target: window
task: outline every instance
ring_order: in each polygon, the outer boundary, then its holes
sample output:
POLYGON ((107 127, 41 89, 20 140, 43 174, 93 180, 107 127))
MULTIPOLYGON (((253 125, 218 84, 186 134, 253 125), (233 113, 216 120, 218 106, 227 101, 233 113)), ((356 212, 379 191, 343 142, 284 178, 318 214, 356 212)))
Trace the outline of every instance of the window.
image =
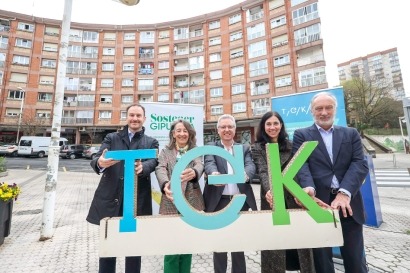
POLYGON ((158 38, 160 39, 164 39, 169 38, 170 34, 169 35, 169 30, 161 30, 163 31, 159 31, 159 33, 158 38))
POLYGON ((220 21, 218 20, 214 21, 209 23, 209 28, 210 30, 220 28, 220 21))
POLYGON ((242 57, 243 55, 243 49, 241 48, 235 48, 237 49, 232 49, 230 52, 230 57, 231 59, 239 57, 242 57))
POLYGON ((158 62, 158 69, 168 69, 169 67, 169 61, 162 61, 158 62))
POLYGON ((39 92, 38 95, 38 101, 45 102, 51 102, 53 98, 53 95, 50 93, 45 93, 39 92))
POLYGON ((211 38, 210 38, 209 42, 209 46, 212 46, 221 44, 221 37, 213 37, 211 38))
POLYGON ((210 88, 210 97, 219 97, 223 96, 223 88, 221 87, 216 87, 214 88, 210 88))
POLYGON ((232 106, 232 112, 235 113, 246 112, 246 102, 236 102, 238 103, 233 103, 232 106))
POLYGON ((50 118, 51 116, 51 111, 49 110, 36 110, 36 117, 41 118, 50 118))
POLYGON ((102 71, 114 71, 114 63, 103 63, 102 66, 102 71))
POLYGON ((99 36, 98 32, 86 31, 84 31, 83 34, 83 42, 93 43, 97 43, 98 42, 98 38, 99 36))
POLYGON ((8 93, 8 97, 6 98, 11 99, 22 100, 24 97, 24 92, 19 90, 9 90, 8 93))
POLYGON ((295 46, 299 46, 308 43, 316 41, 320 39, 321 39, 320 30, 320 23, 312 25, 301 29, 296 30, 294 33, 295 42, 295 46))
POLYGON ((210 78, 211 80, 222 79, 222 70, 213 70, 215 71, 210 71, 210 78))
POLYGON ((262 60, 250 63, 249 66, 249 73, 250 77, 261 76, 259 75, 264 75, 268 74, 268 64, 266 59, 264 60, 262 60))
POLYGON ((139 79, 138 82, 138 90, 153 90, 153 79, 139 79))
POLYGON ((231 75, 232 77, 240 75, 243 75, 244 73, 244 66, 242 65, 238 66, 236 66, 231 68, 231 75))
POLYGON ((123 95, 121 98, 121 102, 124 104, 129 104, 133 103, 133 96, 131 95, 123 95))
POLYGON ((44 43, 43 46, 43 50, 46 51, 57 52, 58 50, 58 44, 48 43, 44 43))
POLYGON ((55 81, 54 76, 40 76, 39 83, 45 85, 53 85, 55 81))
POLYGON ((293 17, 293 24, 294 26, 313 20, 319 17, 317 3, 312 3, 314 4, 311 4, 293 11, 292 13, 293 17))
POLYGON ((229 25, 234 24, 241 21, 241 14, 239 13, 234 15, 233 15, 229 17, 229 25))
POLYGON ((134 63, 124 63, 123 66, 123 71, 134 71, 134 63))
POLYGON ((262 41, 255 43, 251 44, 248 46, 249 58, 253 58, 266 55, 266 41, 262 41))
POLYGON ((158 85, 161 86, 165 86, 169 85, 169 77, 159 77, 158 80, 158 85))
POLYGON ((124 40, 126 40, 130 41, 130 40, 134 41, 135 39, 135 33, 125 33, 124 36, 124 40))
POLYGON ((241 94, 245 93, 246 90, 245 85, 246 84, 235 84, 237 85, 232 85, 232 87, 231 91, 232 95, 241 94))
POLYGON ((19 22, 17 28, 19 30, 27 31, 29 32, 33 32, 34 30, 34 25, 21 22, 19 22))
POLYGON ((15 117, 19 116, 20 112, 20 110, 19 109, 15 109, 7 108, 6 111, 6 116, 9 117, 15 117))
POLYGON ((265 36, 265 27, 264 23, 260 23, 253 26, 247 28, 247 39, 250 40, 265 36))
POLYGON ((155 32, 153 31, 143 31, 141 32, 140 33, 140 43, 154 43, 155 39, 155 32))
POLYGON ((223 105, 212 105, 211 108, 211 115, 222 115, 223 113, 223 105))
POLYGON ((101 87, 113 87, 113 79, 102 79, 101 82, 101 87))
POLYGON ((274 66, 277 67, 289 64, 290 63, 290 59, 289 54, 287 54, 285 55, 279 56, 274 58, 274 66))
POLYGON ((100 102, 103 103, 112 103, 112 95, 101 95, 100 98, 100 102))
POLYGON ((116 39, 116 33, 114 32, 107 32, 109 33, 104 33, 104 40, 111 40, 115 41, 116 39))
POLYGON ((326 83, 326 79, 325 68, 323 67, 318 67, 316 68, 307 70, 299 72, 299 77, 300 87, 303 87, 316 85, 326 83))
POLYGON ((242 31, 236 31, 238 32, 231 33, 230 36, 230 40, 231 42, 239 39, 242 39, 242 31))
POLYGON ((169 93, 158 93, 158 102, 169 102, 169 93))
POLYGON ((42 59, 42 66, 44 67, 55 68, 56 66, 56 60, 46 59, 42 59))
POLYGON ((169 46, 167 45, 165 46, 159 46, 158 49, 158 53, 160 54, 164 54, 169 53, 169 46))
POLYGON ((99 119, 111 119, 111 115, 112 115, 111 111, 99 111, 99 119))
POLYGON ((135 48, 124 48, 124 56, 134 56, 135 54, 135 48))
POLYGON ((218 53, 214 53, 210 54, 210 58, 209 56, 210 60, 208 61, 212 62, 216 62, 221 61, 221 54, 219 51, 218 53))
POLYGON ((271 29, 279 27, 283 25, 286 25, 286 16, 284 15, 282 16, 271 19, 270 23, 271 25, 271 29))
POLYGON ((291 76, 289 75, 284 75, 286 76, 275 77, 275 86, 278 87, 288 86, 291 85, 291 76))
POLYGON ((25 39, 17 38, 15 43, 16 47, 31 48, 32 46, 32 41, 30 40, 25 39))
POLYGON ((103 55, 107 55, 114 56, 115 54, 115 48, 109 47, 111 48, 104 47, 103 50, 103 55))
POLYGON ((187 39, 189 36, 189 28, 187 27, 179 27, 181 28, 174 29, 174 40, 187 39))
POLYGON ((309 0, 291 0, 291 5, 292 7, 307 1, 309 0))
POLYGON ((122 79, 122 87, 133 87, 134 85, 134 80, 132 79, 130 79, 126 78, 128 79, 122 79))
POLYGON ((250 84, 251 94, 252 96, 259 95, 268 94, 269 92, 269 80, 267 79, 261 79, 263 80, 252 81, 250 84))
POLYGON ((127 118, 127 112, 125 111, 121 111, 120 114, 120 119, 122 120, 126 120, 127 118))
POLYGON ((7 49, 8 47, 8 37, 4 37, 0 35, 0 49, 7 49))
POLYGON ((47 26, 45 28, 45 33, 46 35, 55 36, 59 36, 60 31, 59 28, 47 26))
POLYGON ((12 82, 27 83, 27 79, 28 75, 23 73, 18 73, 12 72, 10 77, 10 81, 12 82))
POLYGON ((285 35, 278 36, 273 38, 272 41, 272 46, 273 48, 280 47, 284 45, 287 45, 288 43, 288 38, 287 34, 283 34, 285 35))
POLYGON ((29 57, 25 56, 15 55, 13 57, 13 64, 24 65, 29 65, 29 57))

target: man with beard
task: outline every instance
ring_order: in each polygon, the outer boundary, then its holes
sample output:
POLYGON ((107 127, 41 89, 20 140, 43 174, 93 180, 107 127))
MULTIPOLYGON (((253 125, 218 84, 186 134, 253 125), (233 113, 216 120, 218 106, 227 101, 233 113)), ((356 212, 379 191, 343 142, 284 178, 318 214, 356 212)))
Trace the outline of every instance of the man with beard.
MULTIPOLYGON (((361 273, 368 272, 364 252, 363 227, 365 220, 363 201, 360 188, 368 172, 368 166, 363 152, 363 148, 360 136, 356 129, 352 128, 336 126, 334 122, 337 105, 337 100, 333 94, 326 92, 320 92, 313 97, 310 104, 310 108, 314 119, 314 125, 303 129, 299 129, 294 132, 292 154, 296 152, 305 141, 319 141, 318 145, 297 174, 299 184, 310 196, 315 197, 330 205, 334 209, 339 210, 344 243, 340 249, 346 273, 361 273)), ((313 250, 316 273, 335 273, 332 257, 332 248, 317 248, 313 250)))
MULTIPOLYGON (((124 161, 113 160, 105 157, 106 151, 149 149, 158 149, 159 144, 156 139, 149 137, 144 134, 145 129, 143 125, 146 119, 145 114, 145 108, 138 104, 133 104, 127 107, 127 125, 120 131, 108 134, 103 141, 100 149, 96 156, 91 162, 91 166, 97 174, 102 174, 100 182, 97 188, 87 217, 87 221, 93 224, 99 225, 102 218, 109 217, 118 217, 122 216, 123 210, 124 181, 124 161)), ((138 177, 137 192, 137 215, 152 215, 151 182, 150 177, 150 173, 154 171, 157 164, 157 159, 148 159, 144 160, 137 160, 135 164, 135 173, 138 177)), ((114 273, 116 268, 116 257, 99 258, 99 273, 114 273)), ((125 262, 125 273, 136 273, 140 272, 141 266, 141 257, 126 257, 125 262)))

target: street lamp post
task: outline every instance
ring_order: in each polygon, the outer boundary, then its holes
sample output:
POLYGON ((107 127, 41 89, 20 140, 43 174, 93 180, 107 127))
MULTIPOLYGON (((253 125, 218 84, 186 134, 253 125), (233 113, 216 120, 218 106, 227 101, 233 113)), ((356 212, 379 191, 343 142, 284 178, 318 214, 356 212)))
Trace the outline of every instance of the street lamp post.
POLYGON ((22 118, 22 113, 24 101, 25 95, 25 90, 20 87, 18 87, 18 90, 22 93, 21 98, 20 110, 19 115, 17 130, 16 141, 17 145, 19 142, 19 137, 20 129, 22 118))
MULTIPOLYGON (((43 212, 40 236, 40 241, 49 240, 53 235, 54 213, 54 208, 56 196, 56 190, 58 173, 59 153, 59 142, 61 127, 61 119, 63 108, 64 86, 66 71, 66 62, 68 53, 69 35, 71 20, 72 4, 73 0, 64 0, 64 11, 61 29, 61 35, 60 39, 57 75, 56 83, 52 124, 51 133, 51 139, 49 149, 47 169, 45 190, 43 208, 43 212)), ((117 2, 132 6, 138 4, 140 0, 114 0, 117 2)))

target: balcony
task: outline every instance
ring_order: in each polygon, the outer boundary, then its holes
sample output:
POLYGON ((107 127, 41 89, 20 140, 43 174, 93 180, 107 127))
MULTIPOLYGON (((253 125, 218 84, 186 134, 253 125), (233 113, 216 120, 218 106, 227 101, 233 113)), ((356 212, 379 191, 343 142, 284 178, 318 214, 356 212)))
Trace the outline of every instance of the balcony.
POLYGON ((143 75, 152 75, 153 73, 153 69, 151 68, 141 68, 138 70, 138 74, 143 75))
POLYGON ((260 116, 271 110, 271 107, 269 106, 265 106, 263 107, 257 107, 253 109, 253 115, 256 116, 260 116))

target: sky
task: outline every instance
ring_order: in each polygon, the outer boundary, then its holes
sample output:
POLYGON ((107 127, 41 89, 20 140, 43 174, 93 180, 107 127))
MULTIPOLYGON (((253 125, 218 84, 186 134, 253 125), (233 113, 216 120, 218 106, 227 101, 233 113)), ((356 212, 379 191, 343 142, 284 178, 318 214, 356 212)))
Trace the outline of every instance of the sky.
MULTIPOLYGON (((322 21, 321 28, 325 54, 327 79, 330 87, 339 85, 337 65, 355 58, 397 47, 406 95, 410 98, 410 43, 405 25, 407 13, 407 0, 393 0, 388 2, 369 0, 319 0, 319 15, 322 21)), ((197 16, 223 9, 242 2, 237 0, 141 0, 137 6, 127 6, 112 0, 73 0, 72 17, 72 22, 111 24, 121 25, 128 24, 147 24, 158 23, 197 16)), ((1 0, 0 9, 41 17, 62 20, 64 8, 64 0, 1 0)))

